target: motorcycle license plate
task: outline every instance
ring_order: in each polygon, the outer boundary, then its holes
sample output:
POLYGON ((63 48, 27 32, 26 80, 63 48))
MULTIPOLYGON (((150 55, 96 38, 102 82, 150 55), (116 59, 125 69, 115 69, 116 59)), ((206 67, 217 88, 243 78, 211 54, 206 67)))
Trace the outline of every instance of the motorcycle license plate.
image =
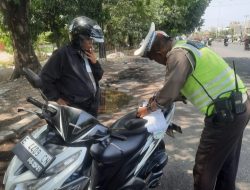
POLYGON ((18 143, 17 144, 12 151, 14 152, 14 153, 33 174, 37 177, 39 177, 53 161, 56 158, 53 156, 41 145, 31 136, 27 135, 18 143))

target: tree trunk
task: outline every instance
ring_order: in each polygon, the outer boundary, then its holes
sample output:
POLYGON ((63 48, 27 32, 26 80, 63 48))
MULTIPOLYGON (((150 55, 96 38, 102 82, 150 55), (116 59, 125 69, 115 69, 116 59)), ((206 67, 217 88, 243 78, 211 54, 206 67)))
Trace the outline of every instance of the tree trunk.
POLYGON ((22 68, 27 67, 31 69, 36 72, 41 71, 41 66, 34 51, 31 40, 30 36, 28 20, 28 14, 29 0, 1 0, 0 6, 0 10, 1 10, 4 16, 4 20, 11 34, 13 45, 14 54, 15 68, 13 73, 11 77, 11 80, 18 78, 22 75, 22 68))
POLYGON ((106 52, 105 43, 100 43, 99 46, 99 58, 106 58, 106 52))
POLYGON ((128 41, 129 47, 131 50, 134 46, 134 38, 132 34, 129 34, 128 37, 128 41))

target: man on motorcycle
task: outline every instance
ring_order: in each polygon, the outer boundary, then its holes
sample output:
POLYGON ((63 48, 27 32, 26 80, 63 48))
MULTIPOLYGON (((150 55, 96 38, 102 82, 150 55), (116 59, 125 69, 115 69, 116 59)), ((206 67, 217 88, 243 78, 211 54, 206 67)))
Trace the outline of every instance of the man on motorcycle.
POLYGON ((246 50, 250 50, 249 43, 250 45, 250 36, 249 35, 245 35, 244 38, 244 49, 246 50))
POLYGON ((166 66, 166 78, 164 86, 158 92, 154 100, 146 107, 138 108, 138 116, 142 117, 155 110, 169 105, 179 97, 179 94, 183 95, 205 115, 205 126, 202 133, 196 156, 193 172, 195 190, 235 190, 235 180, 237 172, 241 146, 243 133, 250 117, 250 102, 248 99, 247 90, 242 81, 226 63, 223 59, 211 50, 200 43, 196 41, 175 41, 163 31, 155 31, 154 23, 152 23, 148 34, 138 50, 133 54, 148 58, 166 66))
POLYGON ((228 46, 228 42, 229 40, 227 36, 225 36, 224 41, 224 46, 228 46))
POLYGON ((102 78, 103 70, 96 58, 93 47, 93 42, 104 43, 104 38, 103 33, 99 25, 93 20, 84 16, 74 18, 69 27, 70 43, 54 52, 53 54, 43 68, 41 73, 41 77, 43 84, 43 91, 48 100, 55 101, 59 104, 64 105, 68 105, 79 108, 97 117, 97 113, 99 102, 100 93, 98 81, 102 78))

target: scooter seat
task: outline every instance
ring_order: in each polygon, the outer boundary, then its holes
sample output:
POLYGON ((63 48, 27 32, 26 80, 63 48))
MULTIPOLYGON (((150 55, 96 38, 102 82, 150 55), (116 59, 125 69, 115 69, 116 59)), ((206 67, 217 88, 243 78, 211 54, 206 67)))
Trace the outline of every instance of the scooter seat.
POLYGON ((110 126, 110 128, 114 128, 121 127, 122 123, 124 123, 128 120, 137 118, 136 117, 136 111, 131 111, 133 112, 130 112, 117 120, 110 126))
POLYGON ((125 141, 115 138, 110 138, 108 144, 101 142, 102 143, 93 144, 90 149, 90 152, 92 156, 95 160, 104 164, 109 164, 117 162, 127 158, 139 151, 142 148, 146 141, 149 134, 148 132, 144 131, 144 132, 139 134, 129 135, 125 141))
POLYGON ((129 113, 121 118, 111 125, 110 129, 113 134, 124 136, 128 139, 122 140, 118 138, 110 137, 106 144, 103 142, 92 145, 90 150, 91 154, 96 161, 107 164, 116 162, 125 159, 139 151, 145 143, 149 134, 146 127, 144 127, 146 120, 141 119, 136 117, 136 111, 129 113))

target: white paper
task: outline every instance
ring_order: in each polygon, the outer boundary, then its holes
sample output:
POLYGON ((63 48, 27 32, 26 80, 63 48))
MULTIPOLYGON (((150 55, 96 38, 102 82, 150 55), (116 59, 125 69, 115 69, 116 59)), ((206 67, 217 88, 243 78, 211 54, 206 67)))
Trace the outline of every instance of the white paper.
POLYGON ((166 130, 168 126, 166 122, 166 120, 161 110, 159 109, 143 117, 143 119, 146 119, 148 121, 145 126, 146 127, 147 127, 148 132, 153 133, 161 131, 165 131, 166 130))

